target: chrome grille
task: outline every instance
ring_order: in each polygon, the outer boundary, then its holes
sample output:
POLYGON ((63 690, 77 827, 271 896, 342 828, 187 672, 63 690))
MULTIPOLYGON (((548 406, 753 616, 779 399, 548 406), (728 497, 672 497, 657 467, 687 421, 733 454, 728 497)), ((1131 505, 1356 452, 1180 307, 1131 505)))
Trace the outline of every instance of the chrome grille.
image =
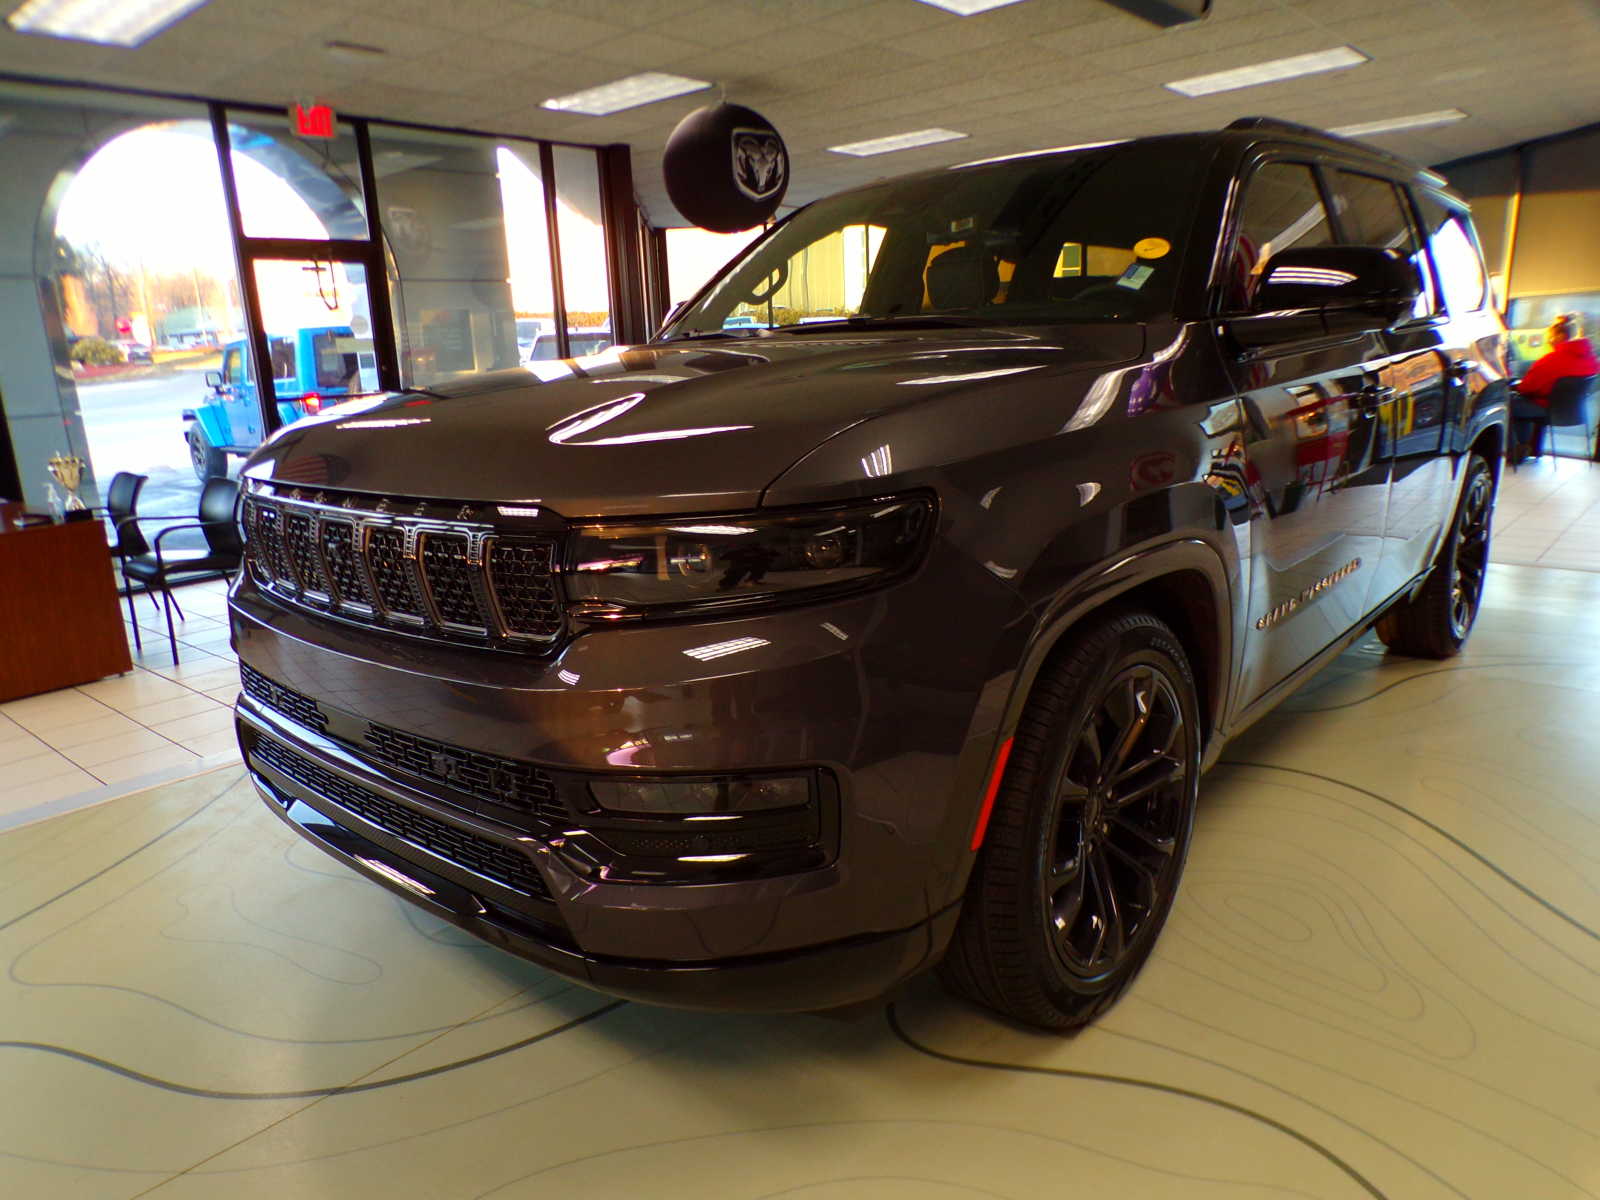
POLYGON ((477 594, 477 579, 482 573, 469 559, 469 538, 465 535, 429 532, 421 536, 421 554, 423 571, 435 609, 442 622, 462 626, 478 632, 486 632, 487 624, 483 608, 477 594))
POLYGON ((369 612, 372 607, 371 593, 366 577, 355 526, 350 522, 334 519, 322 519, 320 523, 320 547, 327 572, 336 591, 336 598, 342 605, 369 612))
POLYGON ((546 639, 561 628, 561 606, 552 569, 553 546, 550 542, 507 538, 494 540, 489 546, 489 575, 502 620, 511 635, 546 639))
POLYGON ((256 485, 246 501, 245 523, 252 574, 268 595, 365 625, 440 640, 527 651, 555 641, 565 626, 558 576, 556 537, 499 530, 469 505, 339 493, 281 485, 256 485))
POLYGON ((406 534, 396 527, 377 527, 369 530, 367 537, 367 557, 379 603, 387 614, 420 623, 424 615, 417 589, 413 566, 406 552, 406 534))
POLYGON ((281 538, 285 552, 300 582, 305 598, 315 603, 327 603, 330 593, 329 584, 316 543, 315 519, 307 512, 290 510, 281 516, 281 538))

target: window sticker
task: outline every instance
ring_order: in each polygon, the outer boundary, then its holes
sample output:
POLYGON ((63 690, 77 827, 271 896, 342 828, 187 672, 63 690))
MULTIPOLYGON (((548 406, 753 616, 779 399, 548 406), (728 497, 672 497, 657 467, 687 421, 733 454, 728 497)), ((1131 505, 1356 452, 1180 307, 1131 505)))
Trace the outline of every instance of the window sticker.
POLYGON ((1133 249, 1136 256, 1141 259, 1152 260, 1161 258, 1167 255, 1171 249, 1170 241, 1160 237, 1147 237, 1135 243, 1133 249))
POLYGON ((1135 264, 1126 269, 1116 282, 1117 286, 1125 287, 1135 291, 1141 289, 1156 271, 1152 266, 1135 264))

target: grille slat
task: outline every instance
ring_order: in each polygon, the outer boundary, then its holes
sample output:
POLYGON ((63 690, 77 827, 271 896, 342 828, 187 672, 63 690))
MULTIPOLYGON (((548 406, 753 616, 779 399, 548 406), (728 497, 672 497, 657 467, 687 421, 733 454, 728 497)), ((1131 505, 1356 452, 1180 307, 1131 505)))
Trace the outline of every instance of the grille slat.
POLYGON ((341 520, 324 519, 319 522, 322 554, 336 592, 336 598, 342 605, 367 610, 372 608, 371 594, 362 563, 357 531, 353 523, 341 520))
POLYGON ((367 558, 380 604, 388 614, 421 621, 424 616, 411 561, 404 553, 405 534, 395 527, 377 527, 368 531, 367 558))
POLYGON ((282 530, 281 535, 287 558, 291 561, 306 598, 315 603, 325 603, 331 589, 318 550, 315 518, 305 511, 288 510, 282 514, 281 522, 282 530))
POLYGON ((487 620, 474 583, 481 570, 469 560, 469 541, 465 535, 430 533, 422 534, 421 557, 424 578, 440 620, 483 632, 487 632, 487 620))
POLYGON ((553 546, 548 540, 496 538, 489 543, 488 558, 489 576, 502 619, 511 635, 544 639, 555 637, 561 627, 561 605, 552 568, 553 546))
POLYGON ((399 804, 326 769, 270 738, 258 737, 252 751, 254 756, 298 783, 400 839, 525 895, 549 900, 550 893, 541 876, 525 857, 492 841, 399 804))

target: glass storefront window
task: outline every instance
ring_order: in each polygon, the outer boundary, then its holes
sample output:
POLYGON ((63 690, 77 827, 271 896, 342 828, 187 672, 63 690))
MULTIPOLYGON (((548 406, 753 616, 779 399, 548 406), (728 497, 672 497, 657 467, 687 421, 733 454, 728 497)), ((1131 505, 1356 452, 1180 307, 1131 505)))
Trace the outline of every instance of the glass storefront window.
POLYGON ((593 150, 558 146, 553 151, 557 204, 557 222, 564 297, 566 306, 570 353, 575 356, 598 352, 612 345, 609 277, 597 153, 593 150))
MULTIPOLYGON (((470 374, 516 366, 520 358, 499 149, 495 140, 397 129, 374 124, 370 134, 382 226, 398 277, 392 291, 402 382, 408 386, 427 386, 470 374)), ((531 217, 520 213, 516 223, 521 234, 531 217)))
POLYGON ((504 232, 515 318, 518 359, 521 363, 559 358, 557 319, 545 192, 537 143, 515 143, 497 147, 501 199, 505 215, 504 232))
POLYGON ((766 230, 759 226, 747 231, 728 234, 713 232, 693 227, 668 229, 665 234, 669 298, 669 303, 675 305, 690 299, 727 263, 766 230))
POLYGON ((365 239, 369 234, 363 204, 357 143, 352 129, 341 122, 333 139, 303 139, 292 134, 286 117, 234 111, 229 112, 229 135, 244 233, 250 237, 365 239), (286 186, 304 202, 301 206, 284 205, 280 193, 286 186))

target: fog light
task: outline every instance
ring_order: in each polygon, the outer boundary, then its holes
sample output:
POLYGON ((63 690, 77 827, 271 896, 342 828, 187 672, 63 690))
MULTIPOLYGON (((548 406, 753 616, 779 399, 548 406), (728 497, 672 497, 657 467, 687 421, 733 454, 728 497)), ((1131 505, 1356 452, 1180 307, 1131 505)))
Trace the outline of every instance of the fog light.
POLYGON ((802 807, 811 801, 811 778, 808 774, 724 779, 688 780, 657 779, 651 780, 591 780, 589 786, 591 797, 601 809, 615 813, 682 815, 748 813, 802 807))

